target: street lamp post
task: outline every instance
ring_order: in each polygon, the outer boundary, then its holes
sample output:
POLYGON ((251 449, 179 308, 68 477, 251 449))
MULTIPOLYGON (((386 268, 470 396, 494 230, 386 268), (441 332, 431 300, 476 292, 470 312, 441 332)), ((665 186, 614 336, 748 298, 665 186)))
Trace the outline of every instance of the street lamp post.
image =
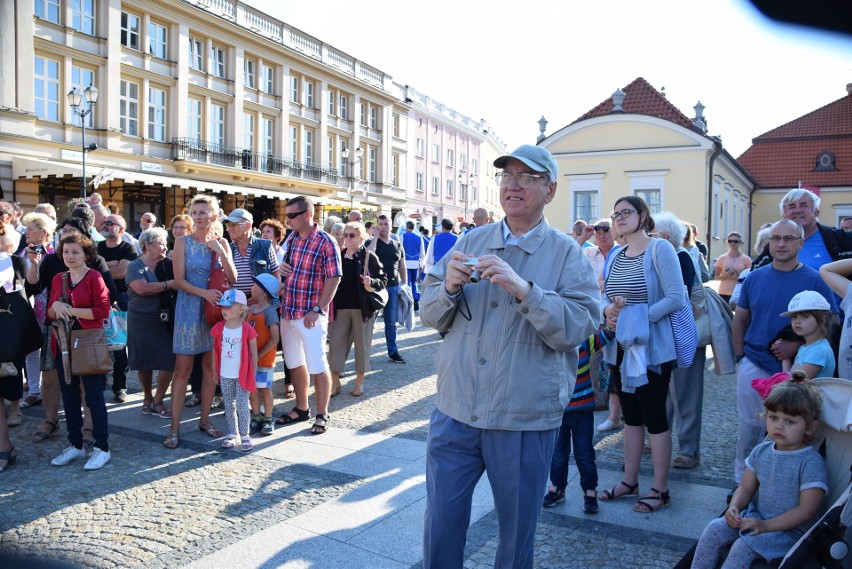
POLYGON ((349 169, 350 189, 349 187, 350 203, 350 214, 354 207, 354 166, 362 160, 363 150, 360 146, 354 152, 355 158, 349 162, 350 150, 348 147, 343 147, 342 156, 349 169))
MULTIPOLYGON (((468 184, 464 188, 464 192, 463 196, 464 202, 464 221, 467 222, 467 214, 469 199, 469 194, 476 177, 475 173, 471 172, 468 177, 468 184)), ((461 191, 464 178, 463 174, 459 172, 458 178, 458 182, 459 190, 461 191)))
POLYGON ((91 85, 82 92, 76 87, 67 93, 67 99, 73 113, 81 118, 82 148, 82 167, 81 190, 81 198, 86 199, 86 152, 97 149, 97 145, 93 144, 87 147, 85 141, 85 119, 93 110, 94 105, 97 103, 99 95, 98 89, 91 85), (86 109, 81 108, 85 97, 86 109))

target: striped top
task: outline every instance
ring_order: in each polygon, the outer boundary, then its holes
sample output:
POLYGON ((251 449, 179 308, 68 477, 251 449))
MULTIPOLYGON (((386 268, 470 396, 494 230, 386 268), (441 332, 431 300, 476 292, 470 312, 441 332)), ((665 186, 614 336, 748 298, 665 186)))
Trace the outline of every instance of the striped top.
POLYGON ((644 273, 644 253, 636 257, 629 257, 625 255, 625 249, 621 249, 617 255, 610 269, 605 288, 607 296, 611 299, 617 296, 624 297, 627 305, 636 305, 648 302, 648 293, 644 273))
POLYGON ((565 411, 593 410, 595 406, 595 395, 590 372, 590 360, 592 355, 615 339, 615 332, 606 329, 602 329, 589 337, 578 349, 578 367, 574 391, 565 411))
POLYGON ((250 265, 250 261, 252 253, 252 246, 249 242, 245 256, 241 255, 238 247, 232 246, 233 262, 237 272, 237 280, 233 287, 244 292, 248 298, 253 284, 252 273, 250 265))

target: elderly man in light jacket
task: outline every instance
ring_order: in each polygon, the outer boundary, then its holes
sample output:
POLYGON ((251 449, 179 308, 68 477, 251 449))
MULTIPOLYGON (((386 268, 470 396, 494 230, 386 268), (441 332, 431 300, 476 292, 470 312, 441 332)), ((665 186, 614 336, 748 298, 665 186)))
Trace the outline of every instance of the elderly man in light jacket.
POLYGON ((421 321, 427 326, 449 331, 437 357, 437 395, 427 442, 427 503, 424 533, 424 569, 461 569, 473 489, 487 469, 500 528, 495 567, 531 568, 536 527, 552 453, 564 409, 572 393, 577 369, 577 347, 596 330, 600 317, 600 294, 593 268, 575 241, 549 225, 541 213, 555 194, 558 169, 554 157, 544 148, 525 145, 493 162, 502 171, 497 174, 505 220, 465 234, 425 279, 421 301, 421 321), (469 279, 474 269, 481 273, 476 284, 469 279))

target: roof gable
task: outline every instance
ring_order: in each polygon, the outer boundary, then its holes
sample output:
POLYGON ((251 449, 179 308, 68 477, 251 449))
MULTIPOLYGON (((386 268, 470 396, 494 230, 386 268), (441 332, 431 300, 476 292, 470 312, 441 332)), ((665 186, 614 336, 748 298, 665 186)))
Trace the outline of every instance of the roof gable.
MULTIPOLYGON (((639 77, 622 89, 625 94, 625 98, 622 107, 625 113, 648 115, 672 122, 686 128, 692 129, 692 120, 687 117, 662 94, 641 77, 639 77)), ((608 98, 571 123, 572 124, 589 119, 611 114, 614 105, 611 98, 608 98)))

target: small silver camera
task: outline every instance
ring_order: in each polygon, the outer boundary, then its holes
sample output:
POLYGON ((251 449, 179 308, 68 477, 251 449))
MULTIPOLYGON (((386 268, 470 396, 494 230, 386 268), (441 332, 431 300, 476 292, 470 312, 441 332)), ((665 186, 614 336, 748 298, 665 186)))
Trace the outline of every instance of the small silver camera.
MULTIPOLYGON (((481 279, 481 270, 474 269, 470 275, 469 279, 471 283, 478 283, 481 279)), ((472 257, 465 260, 464 264, 471 267, 475 267, 479 262, 478 258, 472 257)))

